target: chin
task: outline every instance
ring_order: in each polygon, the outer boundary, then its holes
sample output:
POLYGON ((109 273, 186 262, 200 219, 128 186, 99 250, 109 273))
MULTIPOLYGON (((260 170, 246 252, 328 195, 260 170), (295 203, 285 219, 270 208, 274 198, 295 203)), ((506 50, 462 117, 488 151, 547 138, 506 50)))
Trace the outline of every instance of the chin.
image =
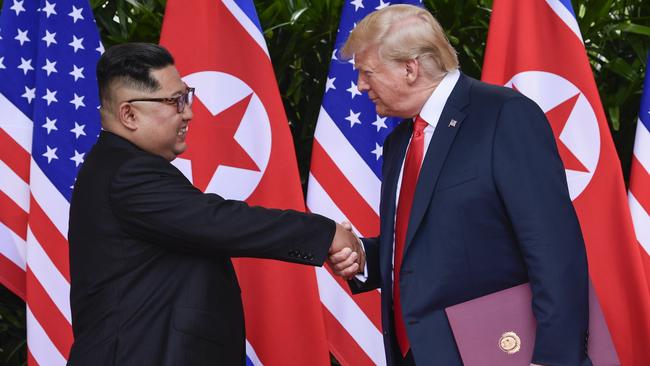
POLYGON ((384 117, 392 117, 393 115, 389 113, 389 112, 384 109, 376 108, 376 112, 379 116, 384 117))
POLYGON ((177 146, 176 147, 174 150, 174 154, 177 156, 183 153, 187 148, 187 144, 183 142, 183 143, 177 146))
POLYGON ((393 116, 390 112, 386 107, 386 106, 382 104, 377 104, 379 105, 375 105, 375 110, 378 115, 382 117, 391 116, 393 116))

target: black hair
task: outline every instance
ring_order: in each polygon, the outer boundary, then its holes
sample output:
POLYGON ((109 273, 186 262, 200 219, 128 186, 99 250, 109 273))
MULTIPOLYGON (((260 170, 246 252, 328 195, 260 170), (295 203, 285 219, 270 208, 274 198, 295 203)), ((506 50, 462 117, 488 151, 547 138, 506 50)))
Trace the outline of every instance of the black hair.
POLYGON ((174 64, 174 60, 170 53, 163 47, 155 44, 147 43, 126 43, 110 47, 101 57, 96 68, 96 72, 99 90, 99 96, 102 103, 106 100, 110 100, 110 86, 114 81, 119 80, 131 87, 146 91, 154 91, 160 88, 159 82, 151 76, 151 71, 160 69, 174 64))

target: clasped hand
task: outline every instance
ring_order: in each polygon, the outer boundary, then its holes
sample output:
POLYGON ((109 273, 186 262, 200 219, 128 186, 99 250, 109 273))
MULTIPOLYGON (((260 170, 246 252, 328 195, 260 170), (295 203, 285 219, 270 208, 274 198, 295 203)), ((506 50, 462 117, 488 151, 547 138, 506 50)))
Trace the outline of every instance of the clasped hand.
POLYGON ((335 274, 344 277, 347 281, 355 275, 364 270, 365 264, 365 254, 358 238, 352 231, 352 225, 348 222, 344 222, 336 225, 336 232, 330 248, 327 262, 335 274))

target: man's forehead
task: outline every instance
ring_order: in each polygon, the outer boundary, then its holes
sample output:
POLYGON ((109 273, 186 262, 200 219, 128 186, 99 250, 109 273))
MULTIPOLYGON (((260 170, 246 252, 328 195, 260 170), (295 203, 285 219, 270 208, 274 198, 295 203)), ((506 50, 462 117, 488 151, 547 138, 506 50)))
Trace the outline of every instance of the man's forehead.
POLYGON ((355 53, 354 58, 355 68, 360 69, 372 69, 377 67, 380 62, 380 58, 376 57, 376 52, 373 50, 368 49, 370 48, 365 48, 359 52, 355 53))
POLYGON ((163 68, 151 71, 151 76, 158 82, 162 90, 166 90, 181 91, 185 89, 186 85, 183 81, 178 71, 175 66, 170 65, 163 68))

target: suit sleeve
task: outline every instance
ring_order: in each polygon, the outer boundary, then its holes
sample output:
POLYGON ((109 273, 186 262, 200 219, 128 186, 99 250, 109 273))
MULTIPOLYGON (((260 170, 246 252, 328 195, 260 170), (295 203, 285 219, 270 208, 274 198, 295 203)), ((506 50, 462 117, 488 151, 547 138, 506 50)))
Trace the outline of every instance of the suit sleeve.
POLYGON ((357 294, 373 290, 381 287, 379 265, 379 238, 363 238, 362 241, 366 257, 366 263, 368 271, 368 275, 366 281, 361 281, 356 278, 354 278, 348 282, 352 293, 357 294))
POLYGON ((302 213, 291 210, 280 210, 249 206, 244 202, 225 199, 215 194, 204 194, 196 188, 172 165, 163 159, 155 156, 144 156, 127 161, 117 171, 110 184, 110 198, 113 212, 128 233, 138 238, 175 250, 199 254, 238 257, 252 257, 274 259, 312 265, 322 265, 325 259, 335 232, 335 222, 320 215, 302 213))
MULTIPOLYGON (((380 233, 380 237, 364 238, 362 240, 366 257, 366 263, 368 271, 368 279, 364 282, 354 279, 348 281, 351 292, 355 294, 361 293, 373 290, 381 287, 380 256, 379 258, 381 235, 388 235, 385 233, 380 233)), ((386 139, 383 146, 384 156, 384 163, 382 167, 382 176, 387 177, 386 166, 387 156, 396 153, 392 149, 394 139, 400 126, 398 126, 386 139)), ((382 195, 381 199, 383 204, 385 199, 383 185, 382 187, 382 195)), ((386 217, 382 217, 381 220, 386 220, 386 217)))
POLYGON ((535 103, 524 97, 516 97, 504 102, 497 124, 493 149, 493 172, 498 191, 506 208, 526 264, 533 294, 533 310, 538 323, 533 358, 533 362, 544 365, 582 365, 589 364, 586 354, 586 336, 588 321, 588 280, 586 254, 580 227, 568 192, 565 173, 550 126, 544 114, 535 103))

